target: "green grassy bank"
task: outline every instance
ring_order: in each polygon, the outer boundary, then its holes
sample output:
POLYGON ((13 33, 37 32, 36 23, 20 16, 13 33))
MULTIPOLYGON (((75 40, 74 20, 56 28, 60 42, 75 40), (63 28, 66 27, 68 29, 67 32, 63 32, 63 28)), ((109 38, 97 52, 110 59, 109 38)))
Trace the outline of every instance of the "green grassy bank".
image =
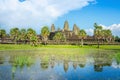
MULTIPOLYGON (((97 49, 97 45, 93 45, 89 46, 90 45, 85 45, 82 47, 78 45, 39 45, 36 47, 28 45, 22 45, 8 44, 0 44, 0 50, 34 50, 42 48, 93 48, 97 49)), ((116 50, 120 50, 120 45, 101 45, 99 49, 105 49, 116 50)))

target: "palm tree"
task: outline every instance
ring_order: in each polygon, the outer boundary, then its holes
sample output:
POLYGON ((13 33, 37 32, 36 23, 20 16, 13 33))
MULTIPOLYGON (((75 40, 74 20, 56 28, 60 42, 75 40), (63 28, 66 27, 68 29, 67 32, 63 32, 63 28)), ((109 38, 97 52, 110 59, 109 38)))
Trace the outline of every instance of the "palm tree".
POLYGON ((112 33, 111 30, 107 29, 108 30, 104 30, 104 36, 107 42, 109 42, 110 41, 112 37, 112 33))
POLYGON ((99 49, 99 38, 100 40, 103 36, 103 33, 102 26, 97 25, 97 23, 95 23, 94 26, 95 30, 94 28, 94 35, 96 39, 97 37, 98 47, 99 49))
POLYGON ((6 31, 4 29, 0 29, 0 34, 1 42, 3 42, 4 38, 6 35, 6 31))
POLYGON ((61 32, 57 32, 53 38, 57 43, 61 42, 59 41, 62 40, 63 36, 61 32))
POLYGON ((85 29, 84 31, 83 29, 79 31, 78 35, 81 40, 81 46, 83 46, 84 42, 82 41, 86 38, 87 34, 85 31, 85 29))
POLYGON ((37 45, 38 38, 37 38, 35 30, 34 30, 31 28, 30 27, 27 31, 27 37, 30 42, 30 44, 34 46, 37 45))
POLYGON ((46 45, 48 38, 48 37, 50 33, 49 28, 46 26, 45 26, 41 29, 41 33, 42 39, 45 45, 46 45))
POLYGON ((21 29, 20 32, 20 40, 22 40, 25 44, 27 37, 27 33, 26 29, 21 29))
POLYGON ((10 35, 12 36, 10 36, 14 41, 16 44, 19 39, 20 37, 20 32, 18 28, 12 28, 10 31, 10 35))

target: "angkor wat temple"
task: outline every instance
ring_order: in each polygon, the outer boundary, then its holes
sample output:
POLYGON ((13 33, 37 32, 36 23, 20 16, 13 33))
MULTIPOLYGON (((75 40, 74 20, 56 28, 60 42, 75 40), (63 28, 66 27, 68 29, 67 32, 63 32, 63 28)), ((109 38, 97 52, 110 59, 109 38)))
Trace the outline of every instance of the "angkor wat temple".
POLYGON ((63 32, 61 33, 64 34, 65 38, 68 40, 78 40, 79 39, 77 35, 79 30, 81 30, 76 26, 78 25, 74 24, 72 32, 69 28, 69 25, 67 21, 65 21, 64 26, 64 28, 62 30, 58 29, 59 30, 55 31, 55 27, 53 23, 51 27, 50 37, 49 35, 50 39, 51 40, 52 40, 55 34, 55 33, 59 32, 63 32))
MULTIPOLYGON (((65 21, 63 28, 63 29, 58 28, 56 31, 54 24, 52 24, 50 34, 48 37, 49 37, 48 40, 48 42, 46 43, 51 44, 56 44, 56 42, 53 38, 57 32, 61 32, 65 37, 65 41, 60 40, 60 43, 58 44, 80 44, 81 38, 79 38, 78 33, 80 30, 80 28, 75 24, 73 25, 73 29, 71 30, 70 31, 68 21, 65 21)), ((91 36, 87 35, 86 39, 85 37, 84 40, 84 44, 97 44, 97 39, 93 36, 95 35, 91 36)), ((14 43, 10 37, 11 36, 6 36, 8 37, 5 37, 3 41, 0 39, 0 43, 14 43)), ((42 43, 42 36, 41 35, 37 35, 38 39, 38 43, 42 43)), ((105 44, 106 43, 105 39, 101 38, 100 40, 99 38, 100 44, 105 44)), ((114 45, 114 40, 112 40, 108 43, 112 44, 112 41, 114 45)), ((22 41, 18 41, 18 43, 24 43, 22 41)), ((29 43, 29 41, 26 41, 26 43, 29 43)))
MULTIPOLYGON (((53 39, 53 38, 57 32, 61 32, 65 37, 66 38, 66 42, 68 42, 70 44, 80 44, 81 38, 79 38, 78 33, 80 30, 80 28, 75 24, 73 25, 73 29, 71 30, 70 31, 68 21, 65 21, 63 28, 63 29, 58 28, 56 31, 54 24, 51 25, 51 31, 49 37, 49 43, 51 40, 52 44, 54 42, 55 43, 53 39)), ((84 37, 84 44, 97 44, 97 39, 93 36, 95 35, 91 36, 87 35, 85 39, 84 37)), ((102 44, 106 43, 105 39, 101 38, 100 40, 99 38, 100 43, 102 44)), ((108 42, 111 43, 115 40, 112 39, 108 42)))
MULTIPOLYGON (((78 33, 80 30, 80 29, 75 23, 73 26, 73 30, 70 30, 69 27, 68 21, 65 21, 64 26, 62 30, 58 28, 58 30, 55 30, 55 28, 54 24, 52 24, 51 29, 51 31, 49 37, 50 40, 53 40, 54 35, 58 32, 62 32, 60 33, 64 34, 65 37, 68 42, 77 42, 81 40, 78 35, 78 33)), ((86 41, 96 41, 94 37, 95 36, 88 36, 83 40, 86 41)))

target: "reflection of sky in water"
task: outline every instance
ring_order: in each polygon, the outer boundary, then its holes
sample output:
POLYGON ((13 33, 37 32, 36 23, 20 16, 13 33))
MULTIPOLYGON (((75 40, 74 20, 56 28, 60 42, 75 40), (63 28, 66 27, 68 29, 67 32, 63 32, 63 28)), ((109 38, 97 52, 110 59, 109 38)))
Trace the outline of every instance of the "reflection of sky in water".
MULTIPOLYGON (((16 67, 15 72, 12 72, 13 67, 11 63, 9 63, 10 57, 10 56, 3 55, 2 57, 0 54, 0 63, 1 61, 0 68, 0 80, 12 80, 14 77, 14 80, 110 80, 120 80, 120 64, 117 64, 116 60, 109 58, 113 61, 107 60, 102 60, 101 57, 97 56, 97 59, 95 56, 95 58, 91 56, 87 56, 86 61, 85 58, 78 59, 78 60, 76 59, 72 61, 66 60, 62 60, 58 61, 50 59, 50 61, 48 62, 42 62, 41 58, 37 56, 38 57, 33 57, 35 58, 35 62, 31 65, 29 66, 25 65, 21 67, 19 66, 16 67)), ((103 59, 105 58, 103 57, 102 57, 103 59)))

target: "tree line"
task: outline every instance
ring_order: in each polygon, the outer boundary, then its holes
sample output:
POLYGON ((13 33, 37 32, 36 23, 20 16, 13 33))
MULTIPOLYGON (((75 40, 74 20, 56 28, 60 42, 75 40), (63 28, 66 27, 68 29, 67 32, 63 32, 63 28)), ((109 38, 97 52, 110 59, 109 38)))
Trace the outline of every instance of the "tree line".
MULTIPOLYGON (((16 43, 14 44, 17 44, 17 41, 23 41, 21 42, 26 43, 28 41, 29 41, 31 45, 36 46, 39 40, 39 37, 38 39, 37 34, 35 30, 31 28, 27 29, 11 28, 10 31, 9 35, 12 41, 16 43)), ((92 35, 96 38, 94 39, 97 39, 98 45, 99 48, 99 41, 100 39, 104 39, 105 41, 109 42, 113 37, 111 30, 107 29, 103 29, 103 27, 98 25, 97 23, 94 23, 94 35, 92 35)), ((48 40, 48 38, 50 34, 50 32, 55 31, 53 30, 50 31, 49 27, 48 26, 44 26, 44 28, 43 26, 40 32, 41 32, 40 36, 41 35, 42 42, 46 45, 48 40)), ((83 46, 84 42, 84 40, 87 36, 87 34, 85 30, 83 29, 80 30, 76 27, 74 27, 73 30, 77 30, 79 32, 74 33, 79 37, 80 40, 81 38, 81 46, 83 46)), ((53 40, 54 40, 59 44, 60 41, 66 41, 66 37, 63 33, 58 30, 57 34, 56 32, 53 38, 53 40)), ((0 29, 0 33, 1 43, 7 35, 5 29, 0 29)), ((120 38, 118 37, 114 37, 116 38, 115 41, 119 41, 120 43, 120 38)), ((68 22, 66 22, 64 23, 68 25, 68 22)), ((55 28, 51 26, 55 26, 54 25, 50 26, 52 27, 53 29, 55 28)), ((65 30, 67 30, 66 28, 65 26, 65 30)), ((76 26, 76 25, 77 24, 73 25, 76 26)))

